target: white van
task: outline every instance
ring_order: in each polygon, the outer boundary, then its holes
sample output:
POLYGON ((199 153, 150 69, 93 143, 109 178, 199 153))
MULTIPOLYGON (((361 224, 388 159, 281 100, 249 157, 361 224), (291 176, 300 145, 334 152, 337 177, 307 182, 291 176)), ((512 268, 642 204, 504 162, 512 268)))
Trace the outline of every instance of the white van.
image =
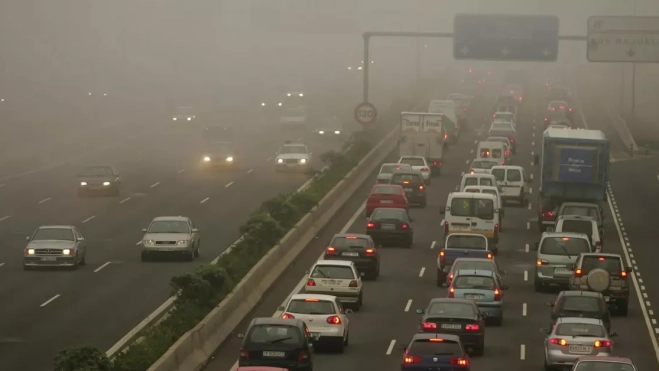
POLYGON ((493 159, 498 161, 502 165, 507 165, 509 161, 505 154, 508 152, 506 145, 502 142, 494 141, 491 142, 485 141, 479 142, 478 146, 477 159, 493 159))
POLYGON ((496 179, 493 175, 486 173, 478 173, 472 174, 468 173, 463 175, 461 182, 460 188, 460 192, 463 192, 465 187, 470 185, 479 186, 497 186, 496 179))
POLYGON ((510 201, 515 201, 519 202, 520 206, 526 206, 527 201, 526 194, 527 186, 530 182, 530 180, 527 176, 523 167, 519 166, 505 165, 507 166, 493 166, 489 173, 496 179, 496 184, 501 191, 501 195, 504 203, 510 201))
POLYGON ((490 194, 495 196, 495 209, 500 209, 499 216, 499 231, 502 232, 502 223, 505 216, 502 199, 498 187, 494 186, 466 186, 463 192, 478 193, 490 194))
POLYGON ((451 192, 448 197, 446 206, 440 206, 440 214, 444 215, 444 230, 446 235, 453 233, 466 233, 479 234, 484 236, 488 239, 488 243, 492 246, 497 245, 499 237, 500 210, 495 207, 496 199, 494 195, 483 193, 461 192, 451 192))

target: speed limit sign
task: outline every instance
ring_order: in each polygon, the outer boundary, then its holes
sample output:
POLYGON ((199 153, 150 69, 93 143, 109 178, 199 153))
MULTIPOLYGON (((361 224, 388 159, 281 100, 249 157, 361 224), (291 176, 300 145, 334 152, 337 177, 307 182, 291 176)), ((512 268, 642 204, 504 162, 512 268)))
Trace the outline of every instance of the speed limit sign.
POLYGON ((367 102, 363 102, 356 107, 354 113, 354 117, 357 122, 365 126, 374 123, 377 116, 377 110, 373 104, 367 102))

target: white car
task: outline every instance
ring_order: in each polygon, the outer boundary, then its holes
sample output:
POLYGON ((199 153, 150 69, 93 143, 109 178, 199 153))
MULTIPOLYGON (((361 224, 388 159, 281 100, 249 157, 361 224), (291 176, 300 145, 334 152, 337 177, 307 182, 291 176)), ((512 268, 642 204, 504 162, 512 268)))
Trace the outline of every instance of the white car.
POLYGON ((495 113, 494 112, 492 121, 502 121, 515 123, 516 121, 516 117, 515 113, 511 112, 506 112, 500 111, 495 113))
POLYGON ((354 306, 355 311, 361 309, 363 298, 363 285, 361 277, 355 265, 352 261, 333 260, 320 260, 315 263, 313 267, 309 272, 309 276, 305 288, 305 293, 317 295, 331 295, 335 296, 345 305, 354 306))
POLYGON ((501 163, 497 160, 489 159, 475 159, 470 166, 470 174, 481 173, 489 173, 493 166, 497 166, 501 163))
POLYGON ((278 309, 282 312, 281 318, 288 319, 299 319, 305 322, 310 332, 310 337, 314 339, 314 343, 331 346, 342 353, 348 344, 349 336, 349 320, 348 315, 352 313, 351 309, 344 309, 340 301, 336 296, 324 295, 297 294, 292 296, 286 305, 278 309))
POLYGON ((599 252, 602 250, 602 240, 596 218, 586 216, 568 215, 562 215, 557 218, 555 229, 556 232, 567 232, 582 233, 588 236, 594 251, 599 252))
POLYGON ((305 171, 309 169, 311 160, 312 153, 308 151, 307 145, 301 144, 287 143, 283 146, 282 146, 276 154, 275 161, 276 170, 279 171, 289 170, 296 171, 305 171))
POLYGON ((515 122, 498 119, 493 121, 492 121, 490 129, 490 131, 505 130, 511 130, 516 131, 516 127, 515 122))
POLYGON ((386 163, 381 166, 378 176, 377 174, 377 180, 376 180, 378 184, 389 184, 392 175, 395 171, 404 170, 412 170, 411 166, 407 164, 391 163, 386 163))
POLYGON ((413 170, 420 171, 422 175, 425 185, 427 186, 431 185, 431 171, 430 166, 427 161, 425 157, 421 156, 402 156, 397 163, 402 164, 407 164, 411 166, 413 170))

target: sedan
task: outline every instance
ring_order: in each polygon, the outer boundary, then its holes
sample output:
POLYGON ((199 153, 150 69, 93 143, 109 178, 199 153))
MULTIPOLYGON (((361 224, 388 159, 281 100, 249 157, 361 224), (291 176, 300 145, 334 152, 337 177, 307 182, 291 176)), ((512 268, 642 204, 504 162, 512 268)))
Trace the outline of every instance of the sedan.
POLYGON ((335 234, 325 252, 323 260, 348 260, 353 262, 360 273, 370 279, 374 280, 378 278, 380 270, 380 255, 371 236, 360 234, 335 234))
POLYGON ((499 166, 499 161, 495 160, 475 159, 470 166, 470 172, 471 174, 480 173, 490 173, 490 169, 495 166, 499 166))
POLYGON ((100 194, 116 196, 120 194, 121 182, 117 170, 111 166, 87 166, 77 175, 78 185, 78 196, 85 196, 95 194, 100 194))
POLYGON ((409 209, 409 203, 407 199, 405 191, 402 186, 389 184, 377 184, 374 185, 366 202, 366 216, 370 216, 375 208, 399 208, 407 210, 409 209))
POLYGON ((596 319, 575 317, 559 318, 555 327, 546 330, 547 334, 544 342, 545 354, 545 369, 550 369, 556 367, 564 367, 573 365, 579 357, 586 356, 610 356, 612 351, 613 343, 610 338, 618 335, 614 333, 608 334, 602 321, 596 319))
POLYGON ((84 239, 75 226, 53 225, 39 227, 32 236, 25 238, 29 241, 24 251, 23 267, 25 271, 34 267, 45 266, 55 266, 76 268, 80 265, 85 265, 86 257, 86 245, 84 239))
POLYGON ((434 333, 440 332, 450 334, 458 335, 463 345, 475 355, 481 355, 484 353, 485 341, 485 319, 478 309, 473 300, 438 298, 434 298, 430 302, 426 310, 419 309, 415 312, 422 315, 419 332, 434 333))
POLYGON ((185 257, 186 260, 191 261, 195 258, 200 256, 200 237, 197 229, 189 218, 181 216, 166 216, 154 218, 149 227, 142 230, 144 235, 142 243, 141 261, 148 261, 151 256, 158 254, 175 254, 185 257))
POLYGON ((405 209, 377 208, 371 215, 367 223, 367 229, 366 234, 372 237, 375 242, 381 245, 390 244, 396 244, 401 245, 407 248, 411 248, 413 244, 413 229, 410 223, 410 219, 405 209))
POLYGON ((572 368, 571 371, 595 371, 599 370, 616 371, 638 371, 638 368, 634 364, 632 360, 628 358, 617 357, 591 356, 582 356, 577 359, 572 368))

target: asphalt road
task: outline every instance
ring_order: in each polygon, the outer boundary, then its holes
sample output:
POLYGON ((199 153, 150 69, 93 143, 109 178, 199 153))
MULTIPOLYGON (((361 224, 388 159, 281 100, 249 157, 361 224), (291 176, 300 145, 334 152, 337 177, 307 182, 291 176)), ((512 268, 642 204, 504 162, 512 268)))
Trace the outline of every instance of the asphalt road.
MULTIPOLYGON (((23 168, 0 179, 0 299, 0 370, 51 370, 54 353, 68 346, 91 344, 104 350, 109 348, 168 298, 170 293, 169 279, 176 274, 191 270, 197 265, 210 262, 239 237, 238 227, 264 199, 297 189, 307 178, 304 174, 275 173, 273 156, 285 140, 305 140, 315 157, 315 167, 320 168, 319 155, 327 150, 340 148, 340 142, 322 141, 307 133, 282 133, 277 130, 237 130, 236 141, 242 153, 240 169, 234 172, 204 173, 197 168, 201 158, 202 137, 199 129, 165 125, 158 127, 153 125, 147 135, 129 140, 135 133, 115 134, 117 145, 101 150, 96 146, 69 148, 67 154, 76 158, 37 169, 23 168), (88 248, 87 265, 77 271, 22 271, 22 257, 26 237, 42 224, 72 224, 78 226, 86 239, 88 248), (191 217, 200 230, 202 242, 200 259, 190 263, 173 261, 167 262, 141 263, 137 243, 142 237, 141 231, 154 217, 162 215, 183 215, 191 217), (84 165, 114 165, 120 173, 123 183, 122 194, 117 197, 78 198, 76 194, 76 175, 84 165)), ((97 134, 90 134, 81 141, 95 141, 97 134)))
MULTIPOLYGON (((431 298, 446 296, 446 289, 437 287, 435 283, 436 259, 438 254, 437 243, 444 237, 438 208, 445 203, 448 193, 455 190, 474 155, 477 139, 485 139, 471 133, 461 138, 461 144, 451 148, 444 162, 445 168, 440 177, 429 188, 429 197, 427 209, 411 209, 415 231, 415 246, 410 250, 385 247, 381 253, 381 275, 377 282, 365 282, 363 310, 352 315, 349 346, 343 355, 317 353, 314 365, 316 371, 342 370, 347 371, 365 369, 398 370, 404 353, 399 346, 406 344, 418 326, 419 316, 413 312, 418 308, 425 308, 431 298)), ((528 248, 540 239, 535 223, 529 223, 536 215, 539 168, 531 165, 532 153, 539 151, 542 132, 542 108, 546 106, 546 102, 528 98, 520 112, 518 153, 513 162, 523 166, 534 176, 530 198, 532 202, 528 208, 508 207, 503 224, 505 229, 501 236, 497 261, 507 271, 503 281, 511 288, 504 293, 505 310, 503 327, 487 327, 485 356, 472 359, 472 370, 507 371, 542 370, 544 356, 542 327, 548 326, 550 309, 544 304, 555 299, 556 293, 535 293, 533 287, 533 271, 536 254, 528 248)), ((306 279, 304 273, 320 256, 333 234, 343 231, 362 233, 365 229, 363 203, 372 184, 367 182, 346 205, 339 216, 318 237, 250 315, 235 332, 244 332, 251 318, 281 315, 276 310, 290 295, 299 291, 306 279)), ((648 336, 645 313, 649 307, 641 307, 636 290, 632 290, 628 317, 614 317, 612 327, 620 336, 615 339, 614 354, 633 358, 640 370, 658 370, 654 339, 648 336)), ((237 337, 228 340, 218 351, 205 370, 227 371, 235 367, 241 341, 237 337)), ((623 254, 622 240, 612 217, 605 219, 606 251, 623 254)), ((647 208, 647 215, 638 214, 638 218, 649 219, 654 208, 647 208)), ((652 265, 651 250, 647 250, 645 264, 652 265)), ((644 200, 645 205, 654 205, 657 201, 644 200)), ((584 126, 583 119, 577 118, 578 125, 584 126)), ((626 185, 627 194, 635 190, 626 185)), ((618 178, 620 185, 627 180, 618 178)), ((613 176, 615 182, 617 174, 615 168, 613 176)), ((633 225, 641 225, 640 220, 633 225)))

